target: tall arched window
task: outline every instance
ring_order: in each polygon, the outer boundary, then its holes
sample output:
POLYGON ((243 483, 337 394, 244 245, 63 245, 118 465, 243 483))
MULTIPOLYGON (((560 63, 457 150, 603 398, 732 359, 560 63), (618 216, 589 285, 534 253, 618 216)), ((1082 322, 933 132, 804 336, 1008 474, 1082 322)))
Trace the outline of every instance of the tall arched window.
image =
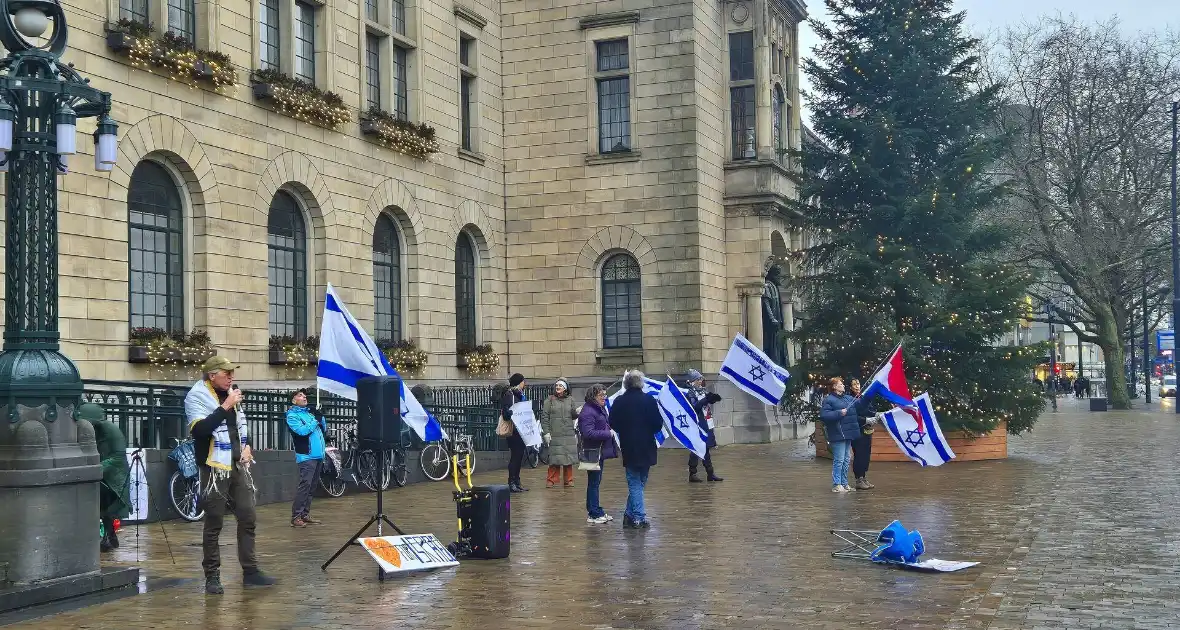
POLYGON ((455 266, 456 348, 461 351, 469 350, 477 345, 476 317, 476 260, 474 244, 468 234, 461 232, 457 240, 455 266))
POLYGON ((184 331, 183 273, 182 256, 183 230, 183 209, 180 191, 176 182, 163 166, 145 159, 133 170, 128 193, 130 328, 159 328, 169 331, 184 331))
POLYGON ((776 159, 780 161, 786 161, 787 156, 783 153, 786 148, 784 134, 784 113, 785 99, 781 87, 776 85, 773 89, 772 100, 773 129, 772 131, 774 144, 776 151, 776 159))
POLYGON ((616 254, 607 260, 602 269, 603 331, 603 344, 605 348, 637 348, 642 346, 640 268, 636 260, 628 254, 616 254))
POLYGON ((373 245, 373 266, 375 309, 375 333, 377 338, 398 341, 403 338, 401 310, 402 302, 401 284, 400 245, 394 223, 387 215, 383 214, 378 217, 375 227, 373 245))
POLYGON ((307 300, 306 279, 307 275, 306 232, 303 216, 296 200, 291 194, 280 190, 274 196, 269 210, 268 225, 268 262, 269 330, 272 336, 290 336, 301 340, 307 337, 307 300))

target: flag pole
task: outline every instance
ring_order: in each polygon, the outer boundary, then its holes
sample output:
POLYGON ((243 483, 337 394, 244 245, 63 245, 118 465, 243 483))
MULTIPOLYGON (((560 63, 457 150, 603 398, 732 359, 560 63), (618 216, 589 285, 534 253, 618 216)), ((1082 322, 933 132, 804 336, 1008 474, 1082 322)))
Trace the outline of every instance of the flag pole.
MULTIPOLYGON (((899 341, 895 348, 889 352, 884 360, 878 364, 878 366, 870 373, 870 378, 876 375, 880 370, 898 350, 902 345, 903 342, 899 341)), ((867 390, 867 387, 862 387, 862 396, 858 396, 853 400, 858 400, 863 397, 863 392, 867 390)))

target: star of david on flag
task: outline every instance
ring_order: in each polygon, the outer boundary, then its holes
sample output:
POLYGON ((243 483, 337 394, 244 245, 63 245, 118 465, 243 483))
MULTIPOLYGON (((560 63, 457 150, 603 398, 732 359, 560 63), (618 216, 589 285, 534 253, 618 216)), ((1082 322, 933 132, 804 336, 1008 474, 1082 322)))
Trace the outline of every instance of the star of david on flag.
POLYGON ((734 339, 721 367, 720 374, 740 389, 769 405, 777 406, 781 400, 790 376, 787 370, 773 363, 764 352, 751 343, 742 334, 737 334, 734 339))
POLYGON ((665 384, 656 398, 665 421, 665 428, 679 443, 702 459, 706 454, 707 436, 700 428, 697 415, 685 395, 669 375, 665 384))
MULTIPOLYGON (((645 376, 644 383, 642 391, 649 396, 658 400, 658 395, 665 385, 659 382, 645 376)), ((669 436, 668 429, 665 427, 655 434, 655 440, 658 447, 663 446, 669 436)), ((608 414, 615 400, 624 393, 625 389, 621 386, 620 389, 612 395, 607 398, 606 405, 606 409, 608 414)), ((625 380, 630 371, 629 369, 624 374, 620 382, 625 380)))
POLYGON ((900 450, 908 457, 923 466, 938 466, 954 458, 954 454, 942 433, 933 410, 931 401, 928 393, 923 393, 914 399, 915 407, 895 408, 883 415, 883 425, 894 440, 900 450))

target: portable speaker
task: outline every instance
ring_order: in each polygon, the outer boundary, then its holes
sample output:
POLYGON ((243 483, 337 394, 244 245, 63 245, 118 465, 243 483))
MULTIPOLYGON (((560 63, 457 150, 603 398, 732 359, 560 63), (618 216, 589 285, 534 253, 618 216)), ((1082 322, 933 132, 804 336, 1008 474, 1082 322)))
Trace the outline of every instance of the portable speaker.
POLYGON ((357 381, 357 438, 361 445, 369 448, 384 449, 397 445, 400 438, 401 421, 400 408, 400 390, 401 380, 395 376, 372 376, 362 378, 357 381))
POLYGON ((458 513, 461 529, 459 538, 469 540, 471 558, 497 559, 508 558, 510 551, 510 490, 508 485, 493 485, 491 486, 476 486, 465 492, 471 497, 470 501, 459 503, 458 513))

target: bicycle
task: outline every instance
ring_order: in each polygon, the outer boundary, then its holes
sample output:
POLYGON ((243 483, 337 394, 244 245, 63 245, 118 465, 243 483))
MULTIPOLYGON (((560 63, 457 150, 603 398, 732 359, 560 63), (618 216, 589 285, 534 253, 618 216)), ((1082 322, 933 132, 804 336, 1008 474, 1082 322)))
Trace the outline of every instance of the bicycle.
MULTIPOLYGON (((407 445, 409 441, 410 428, 403 428, 399 445, 386 451, 385 456, 386 473, 387 477, 391 478, 398 487, 404 487, 408 481, 407 450, 407 445)), ((385 481, 384 489, 388 487, 388 481, 385 481)))
POLYGON ((204 511, 200 506, 200 491, 199 470, 196 462, 194 450, 194 442, 191 438, 183 440, 172 438, 176 445, 169 453, 168 457, 177 463, 177 469, 171 476, 169 482, 169 491, 172 504, 178 514, 187 521, 193 522, 200 521, 204 515, 204 511))
POLYGON ((346 488, 346 475, 352 478, 353 482, 372 491, 377 491, 379 482, 382 490, 388 488, 391 476, 388 467, 383 468, 379 463, 375 452, 370 449, 360 449, 354 431, 349 431, 347 438, 348 447, 343 450, 339 471, 328 471, 326 465, 322 471, 320 478, 321 485, 330 496, 337 497, 342 496, 346 488), (380 473, 381 479, 377 480, 380 473))
POLYGON ((457 456, 456 465, 460 475, 468 476, 474 472, 475 458, 475 450, 473 446, 473 435, 457 434, 451 438, 433 442, 426 444, 420 454, 420 463, 425 476, 433 481, 442 481, 450 476, 452 469, 452 455, 457 456))

